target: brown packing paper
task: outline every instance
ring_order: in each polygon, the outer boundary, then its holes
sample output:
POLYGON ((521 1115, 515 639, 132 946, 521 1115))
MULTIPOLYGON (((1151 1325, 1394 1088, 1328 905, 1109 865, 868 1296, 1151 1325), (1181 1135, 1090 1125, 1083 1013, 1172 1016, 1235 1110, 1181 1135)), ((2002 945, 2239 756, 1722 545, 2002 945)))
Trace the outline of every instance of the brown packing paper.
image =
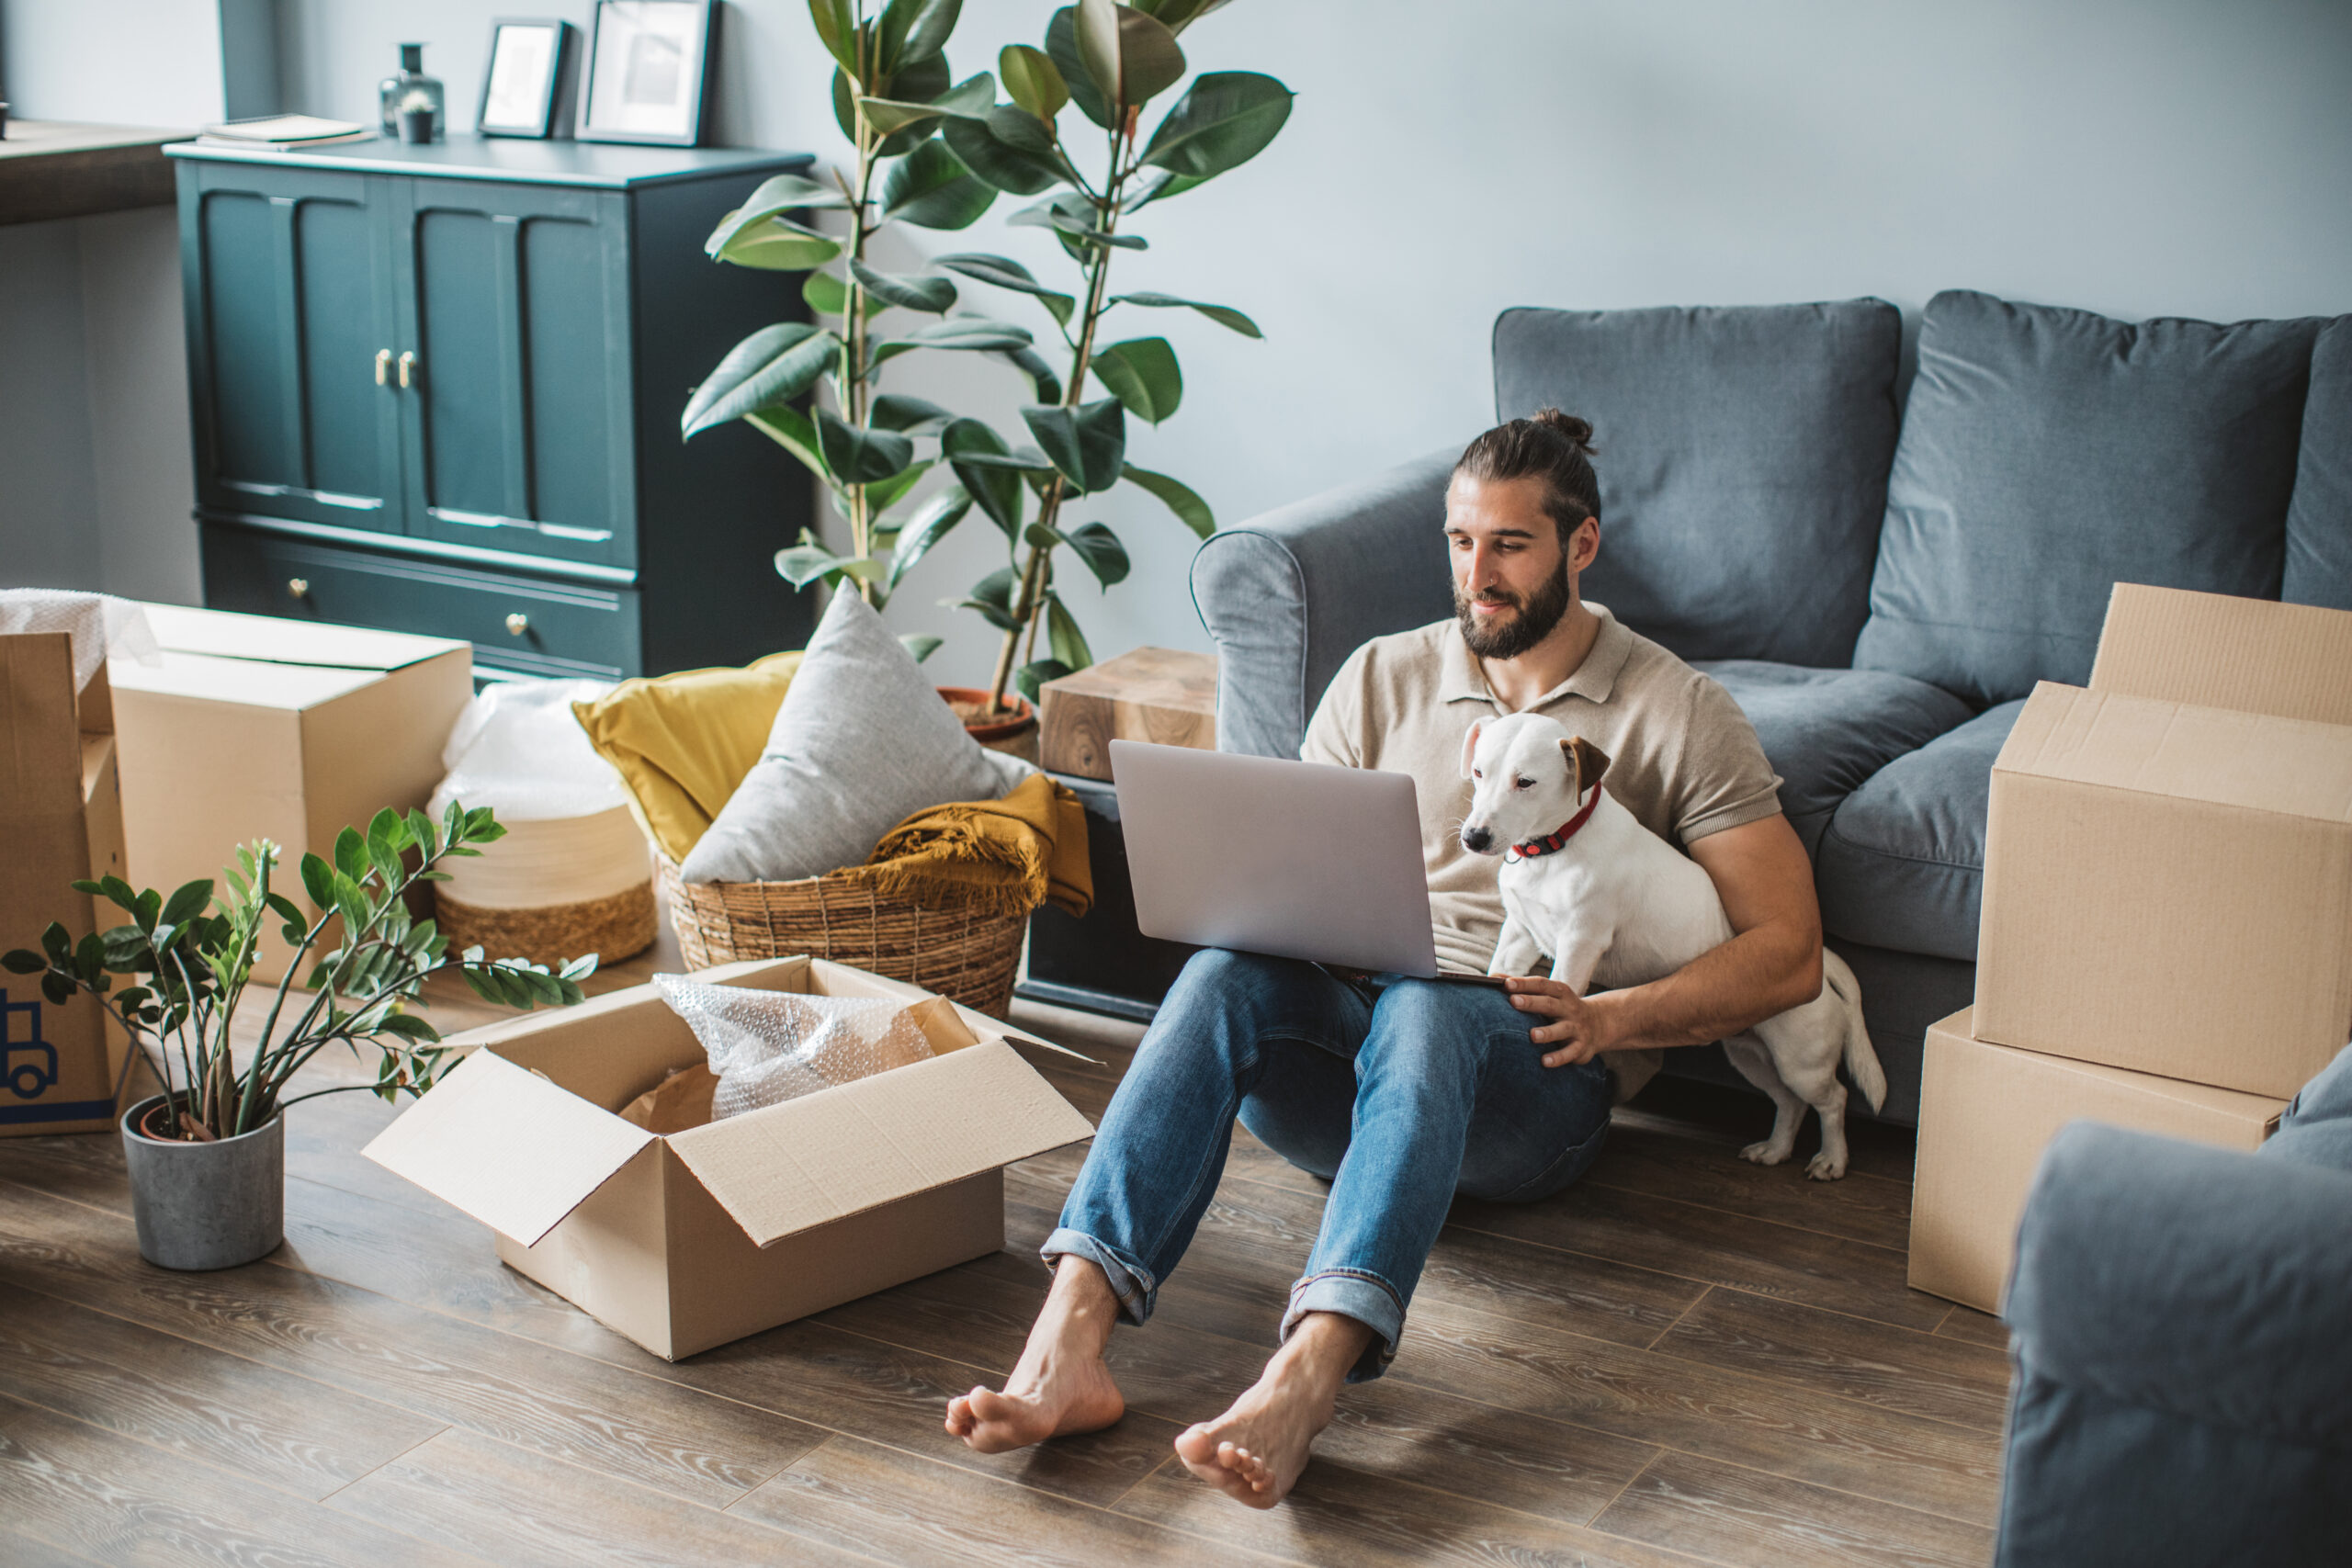
POLYGON ((704 1125, 713 1119, 713 1101, 718 1079, 705 1063, 673 1071, 659 1086, 641 1094, 618 1113, 624 1121, 662 1137, 704 1125))
POLYGON ((673 1359, 994 1250, 1002 1246, 1001 1165, 1090 1136, 1092 1128, 1009 1047, 1002 1025, 915 987, 822 961, 795 958, 723 965, 695 978, 774 989, 906 1000, 938 1055, 866 1079, 665 1136, 620 1114, 707 1064, 691 1031, 650 984, 453 1037, 473 1055, 367 1146, 368 1156, 492 1226, 503 1259, 657 1354, 673 1359))
POLYGON ((1971 1012, 1967 1009, 1931 1026, 1927 1033, 1907 1277, 1912 1287, 1987 1312, 1998 1312, 2013 1260, 2015 1234, 2041 1153, 2063 1125, 2087 1120, 2227 1147, 2255 1149, 2275 1130, 2284 1101, 1989 1043, 1971 1036, 1971 1012))
MULTIPOLYGON (((62 633, 0 637, 0 949, 38 948, 44 927, 60 920, 75 939, 95 928, 120 923, 113 908, 71 889, 72 881, 126 874, 110 694, 103 670, 78 694, 74 688, 70 637, 62 633)), ((0 1136, 108 1130, 119 1111, 116 1090, 130 1043, 95 1000, 82 994, 60 1005, 41 996, 37 976, 0 974, 0 1136)))

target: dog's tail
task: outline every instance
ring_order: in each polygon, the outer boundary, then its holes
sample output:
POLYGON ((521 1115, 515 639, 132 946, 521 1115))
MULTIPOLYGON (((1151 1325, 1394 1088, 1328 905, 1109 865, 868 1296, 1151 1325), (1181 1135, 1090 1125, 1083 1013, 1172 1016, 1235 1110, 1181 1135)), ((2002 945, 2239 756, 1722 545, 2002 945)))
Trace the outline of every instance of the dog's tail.
POLYGON ((1826 947, 1822 950, 1825 984, 1838 998, 1845 1017, 1844 1065, 1850 1078, 1874 1113, 1883 1107, 1886 1090, 1885 1077, 1864 1023, 1859 982, 1843 958, 1826 947))

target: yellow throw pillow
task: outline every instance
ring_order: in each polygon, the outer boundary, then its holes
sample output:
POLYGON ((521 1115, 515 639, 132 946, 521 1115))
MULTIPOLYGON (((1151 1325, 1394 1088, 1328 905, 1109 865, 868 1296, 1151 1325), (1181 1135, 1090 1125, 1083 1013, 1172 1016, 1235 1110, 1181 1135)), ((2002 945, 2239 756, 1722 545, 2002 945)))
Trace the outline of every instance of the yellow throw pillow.
POLYGON ((796 650, 770 655, 744 668, 714 668, 624 681, 601 700, 573 705, 573 710, 595 748, 622 775, 636 802, 638 814, 657 845, 673 863, 682 863, 761 756, 789 684, 804 656, 796 650))

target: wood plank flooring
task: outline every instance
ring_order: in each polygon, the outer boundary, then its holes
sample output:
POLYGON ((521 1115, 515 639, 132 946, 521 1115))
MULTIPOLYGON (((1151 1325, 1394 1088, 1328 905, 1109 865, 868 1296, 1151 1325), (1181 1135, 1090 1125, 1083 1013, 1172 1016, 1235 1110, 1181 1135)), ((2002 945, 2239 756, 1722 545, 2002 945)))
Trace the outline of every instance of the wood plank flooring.
MULTIPOLYGON (((923 1563, 1125 1565, 1199 1563, 1981 1564, 1989 1559, 2008 1365, 2000 1322, 1905 1287, 1911 1140, 1898 1131, 1858 1123, 1853 1175, 1829 1187, 1735 1157, 1770 1119, 1762 1101, 1666 1080, 1620 1113, 1608 1150, 1584 1182, 1534 1206, 1459 1203, 1421 1283, 1390 1376, 1351 1390, 1293 1500, 1262 1515, 1208 1493, 1171 1462, 1170 1439, 1255 1375, 1320 1215, 1323 1187, 1242 1134, 1195 1246, 1147 1329, 1119 1329, 1111 1351, 1131 1413, 1112 1431, 1011 1456, 974 1456, 940 1429, 943 1401, 1010 1368, 1047 1280, 1034 1257, 1083 1156, 1073 1148, 1009 1171, 1007 1250, 670 1366, 498 1264, 488 1233, 356 1154, 393 1111, 362 1093, 316 1100, 288 1111, 288 1243, 267 1261, 213 1275, 169 1274, 138 1259, 119 1147, 111 1134, 0 1140, 0 1562, 16 1563, 923 1563)), ((1032 1059, 1081 1111, 1099 1117, 1141 1032, 1136 1026, 1023 1004, 1015 1022, 1102 1059, 1099 1066, 1035 1052, 1032 1059)), ((444 1029, 502 1015, 453 986, 434 993, 444 1029)), ((599 989, 677 965, 660 950, 599 978, 599 989)), ((303 1087, 356 1081, 351 1066, 320 1062, 303 1087)))

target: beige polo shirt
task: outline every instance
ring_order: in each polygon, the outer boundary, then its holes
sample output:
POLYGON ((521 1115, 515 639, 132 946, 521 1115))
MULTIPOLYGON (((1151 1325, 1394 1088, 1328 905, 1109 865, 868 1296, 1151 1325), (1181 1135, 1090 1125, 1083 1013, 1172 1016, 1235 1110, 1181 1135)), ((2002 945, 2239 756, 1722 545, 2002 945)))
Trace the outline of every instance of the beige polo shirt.
MULTIPOLYGON (((1438 959, 1442 968, 1484 973, 1499 936, 1504 915, 1496 875, 1500 861, 1464 851, 1457 833, 1470 808, 1471 783, 1460 775, 1463 743, 1472 724, 1504 714, 1453 620, 1373 640, 1350 656, 1323 696, 1300 750, 1305 761, 1408 773, 1416 784, 1438 959)), ((1722 685, 1621 624, 1602 605, 1585 603, 1601 622, 1595 644, 1575 672, 1531 706, 1599 746, 1611 759, 1603 786, 1645 826, 1679 845, 1778 813, 1779 783, 1747 717, 1722 685)))

